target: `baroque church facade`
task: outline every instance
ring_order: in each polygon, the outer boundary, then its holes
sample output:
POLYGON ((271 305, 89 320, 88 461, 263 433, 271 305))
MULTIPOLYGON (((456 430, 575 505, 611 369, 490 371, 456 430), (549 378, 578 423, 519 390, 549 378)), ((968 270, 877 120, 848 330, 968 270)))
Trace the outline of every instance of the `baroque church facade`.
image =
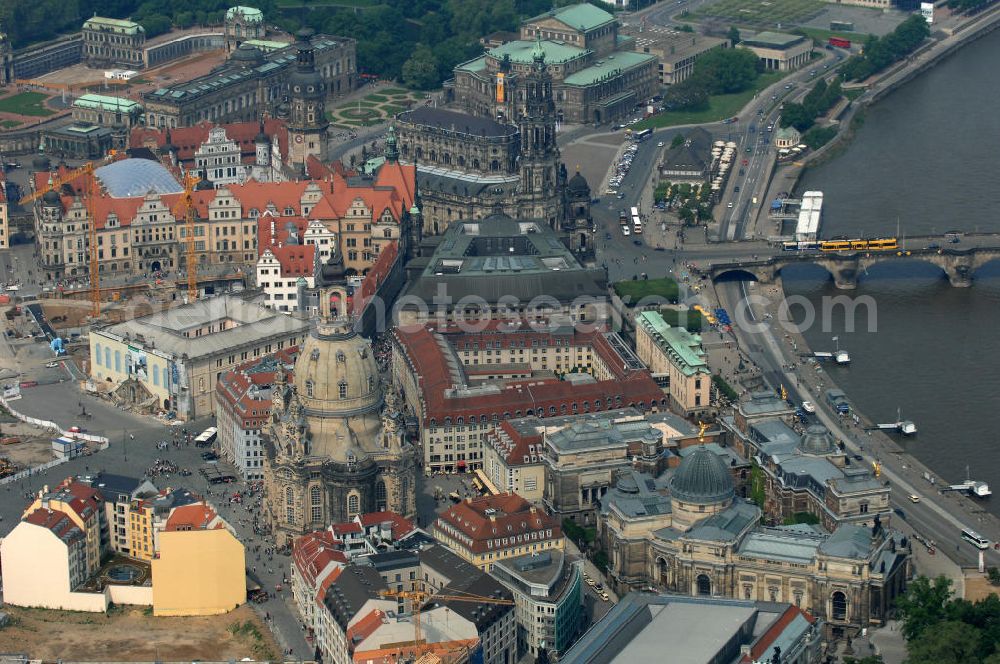
POLYGON ((409 517, 416 513, 416 455, 405 439, 399 403, 391 389, 384 391, 369 342, 357 335, 349 321, 327 317, 316 325, 303 345, 295 365, 295 385, 291 385, 281 374, 275 380, 269 424, 269 442, 265 451, 266 513, 278 546, 290 543, 296 536, 325 527, 331 523, 348 521, 362 513, 390 510, 409 517))
POLYGON ((503 90, 509 101, 511 121, 496 120, 447 109, 423 107, 401 113, 397 118, 399 160, 417 165, 422 204, 423 231, 425 235, 442 235, 451 221, 480 219, 499 213, 518 219, 542 220, 558 231, 563 232, 571 249, 584 255, 592 249, 592 220, 590 214, 590 189, 579 172, 572 178, 573 188, 569 189, 570 180, 556 141, 556 107, 554 102, 552 77, 542 49, 536 45, 531 69, 519 78, 518 83, 503 90))

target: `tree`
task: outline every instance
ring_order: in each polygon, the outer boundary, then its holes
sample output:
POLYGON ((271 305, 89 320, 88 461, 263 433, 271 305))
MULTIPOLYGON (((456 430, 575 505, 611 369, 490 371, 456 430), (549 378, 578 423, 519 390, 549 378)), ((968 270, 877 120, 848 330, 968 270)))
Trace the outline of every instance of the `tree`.
POLYGON ((979 653, 981 638, 981 633, 973 626, 962 622, 949 621, 938 624, 934 629, 927 630, 917 638, 908 642, 908 657, 905 664, 974 664, 980 661, 979 653))
POLYGON ((171 19, 164 15, 160 14, 151 14, 145 16, 140 22, 145 31, 147 39, 169 32, 171 28, 171 19))
POLYGON ((804 131, 811 127, 814 121, 814 114, 811 114, 803 104, 792 102, 787 102, 783 110, 782 109, 779 123, 781 127, 785 127, 794 126, 799 132, 804 131))
POLYGON ((879 655, 870 655, 860 659, 848 656, 844 658, 844 664, 883 664, 883 658, 879 655))
POLYGON ((549 664, 550 660, 547 651, 544 647, 538 649, 535 661, 535 664, 549 664))
POLYGON ((685 82, 692 81, 696 85, 702 86, 710 95, 736 93, 749 88, 755 81, 759 73, 759 58, 750 50, 743 48, 713 49, 699 56, 695 61, 691 77, 685 82))
POLYGON ((995 586, 1000 586, 1000 569, 994 566, 990 566, 987 571, 988 578, 991 584, 995 586))
POLYGON ((897 600, 897 609, 903 621, 902 633, 908 641, 916 640, 929 628, 933 627, 945 619, 947 604, 952 594, 952 581, 941 574, 933 581, 925 576, 919 577, 911 583, 905 595, 897 600))
POLYGON ((735 26, 731 26, 728 31, 727 36, 732 46, 736 46, 737 44, 741 42, 741 37, 739 29, 735 26))
POLYGON ((405 84, 414 88, 422 90, 434 89, 440 83, 439 68, 438 62, 430 48, 424 45, 420 45, 402 67, 402 77, 405 84))
POLYGON ((671 150, 677 148, 684 144, 686 138, 681 134, 675 134, 671 142, 670 146, 671 150))

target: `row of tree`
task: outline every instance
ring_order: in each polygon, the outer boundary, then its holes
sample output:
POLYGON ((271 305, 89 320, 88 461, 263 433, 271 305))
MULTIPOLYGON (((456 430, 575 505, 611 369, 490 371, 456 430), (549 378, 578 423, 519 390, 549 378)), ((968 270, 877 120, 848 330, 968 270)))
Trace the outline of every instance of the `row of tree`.
POLYGON ((668 110, 678 110, 695 111, 708 109, 709 96, 715 95, 739 93, 753 86, 762 70, 763 64, 756 55, 747 49, 741 48, 731 49, 714 49, 698 57, 695 61, 692 74, 684 81, 670 87, 664 98, 664 107, 668 110))
POLYGON ((863 80, 896 62, 903 59, 918 48, 930 34, 930 29, 925 19, 917 13, 907 19, 892 32, 882 37, 870 35, 865 42, 863 55, 853 56, 841 67, 840 74, 846 80, 863 80))
POLYGON ((974 602, 952 597, 951 580, 941 576, 933 580, 926 577, 919 577, 911 583, 905 596, 897 600, 897 609, 901 617, 903 626, 902 632, 907 642, 908 657, 907 664, 1000 664, 1000 597, 991 593, 987 598, 974 602))
POLYGON ((824 79, 820 78, 806 96, 801 103, 790 102, 785 104, 781 114, 780 125, 784 127, 792 126, 800 132, 808 130, 814 123, 816 119, 835 105, 842 95, 840 79, 834 79, 832 83, 828 85, 824 79))
MULTIPOLYGON (((56 37, 60 34, 78 31, 86 19, 94 15, 116 18, 129 18, 143 25, 148 38, 169 31, 172 25, 181 28, 203 25, 221 25, 226 9, 234 4, 231 0, 98 0, 12 0, 0 3, 0 24, 8 34, 14 47, 19 48, 56 37)), ((268 16, 274 16, 275 0, 262 0, 252 3, 268 16)))

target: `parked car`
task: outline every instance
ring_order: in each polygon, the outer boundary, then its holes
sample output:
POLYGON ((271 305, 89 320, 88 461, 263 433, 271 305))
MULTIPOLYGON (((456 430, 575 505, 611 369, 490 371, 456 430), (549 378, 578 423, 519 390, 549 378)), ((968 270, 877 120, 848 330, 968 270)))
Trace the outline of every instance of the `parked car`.
POLYGON ((57 368, 59 367, 59 363, 55 362, 49 362, 44 366, 47 368, 57 368))
POLYGON ((815 405, 809 401, 802 401, 802 408, 805 412, 810 413, 815 413, 816 411, 815 405))

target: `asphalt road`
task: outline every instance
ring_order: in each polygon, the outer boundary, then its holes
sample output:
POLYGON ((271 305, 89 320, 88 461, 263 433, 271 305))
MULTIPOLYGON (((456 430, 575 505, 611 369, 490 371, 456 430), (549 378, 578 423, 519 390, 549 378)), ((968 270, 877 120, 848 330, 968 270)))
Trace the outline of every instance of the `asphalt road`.
MULTIPOLYGON (((882 476, 892 483, 892 506, 904 513, 906 522, 925 537, 938 544, 938 550, 962 566, 975 566, 978 562, 978 549, 960 539, 959 530, 964 526, 973 527, 992 540, 997 540, 996 534, 982 531, 974 516, 963 512, 956 498, 941 494, 928 483, 915 477, 915 471, 907 466, 905 458, 879 454, 878 460, 882 467, 882 476), (912 503, 908 497, 911 493, 921 496, 920 503, 912 503)), ((776 338, 769 323, 738 325, 738 316, 734 316, 734 333, 740 344, 751 360, 761 369, 763 377, 774 390, 784 386, 790 399, 797 404, 809 399, 818 407, 815 417, 841 440, 852 454, 861 454, 867 463, 873 462, 871 443, 849 432, 818 397, 805 389, 796 373, 783 370, 786 365, 793 364, 795 359, 776 338)), ((717 285, 720 304, 731 312, 738 312, 744 307, 747 295, 744 282, 725 282, 717 285)), ((1000 565, 1000 552, 991 549, 986 552, 986 565, 1000 565)), ((751 324, 758 321, 750 308, 748 317, 751 324)))

